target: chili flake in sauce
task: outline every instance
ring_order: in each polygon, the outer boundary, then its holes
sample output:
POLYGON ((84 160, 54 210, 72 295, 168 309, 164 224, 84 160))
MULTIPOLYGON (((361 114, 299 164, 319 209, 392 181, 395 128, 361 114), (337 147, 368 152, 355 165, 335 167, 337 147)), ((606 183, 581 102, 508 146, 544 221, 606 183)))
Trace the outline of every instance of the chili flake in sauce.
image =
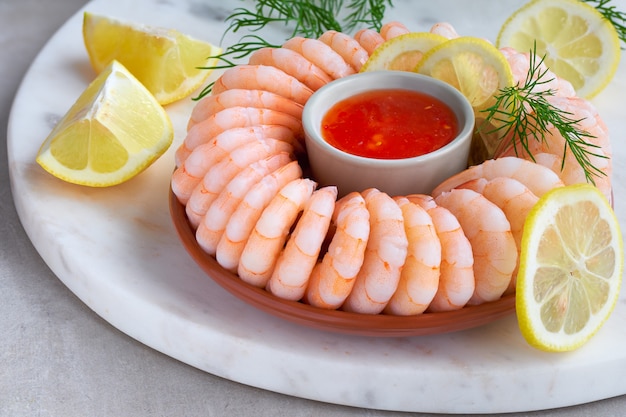
POLYGON ((323 116, 322 123, 322 136, 331 145, 345 152, 359 156, 380 159, 403 159, 422 155, 435 151, 452 141, 458 135, 458 124, 456 116, 450 107, 435 97, 415 91, 399 89, 383 89, 358 94, 337 103, 323 116))

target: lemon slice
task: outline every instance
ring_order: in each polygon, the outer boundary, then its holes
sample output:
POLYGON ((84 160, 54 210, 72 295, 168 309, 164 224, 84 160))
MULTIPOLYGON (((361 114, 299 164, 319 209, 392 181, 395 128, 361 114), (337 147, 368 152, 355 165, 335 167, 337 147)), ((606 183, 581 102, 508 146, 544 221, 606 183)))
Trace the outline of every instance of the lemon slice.
POLYGON ((475 113, 477 131, 472 139, 468 163, 477 165, 487 159, 492 158, 499 142, 497 135, 489 135, 484 132, 493 132, 501 122, 491 121, 488 127, 484 121, 485 116, 483 112, 496 104, 495 95, 503 89, 513 85, 513 76, 509 63, 501 52, 489 42, 481 38, 471 37, 460 37, 446 41, 428 51, 417 66, 414 71, 442 80, 455 87, 470 101, 475 113))
POLYGON ((447 40, 444 36, 427 32, 411 32, 393 38, 383 43, 375 50, 362 67, 360 72, 382 70, 413 71, 426 52, 447 40))
POLYGON ((146 168, 168 149, 173 139, 173 130, 171 122, 166 112, 149 91, 120 63, 113 61, 85 90, 51 132, 40 148, 36 160, 49 173, 68 182, 95 187, 111 186, 130 179, 146 168))
POLYGON ((121 63, 147 87, 161 104, 167 104, 188 96, 202 84, 210 74, 209 70, 198 67, 213 67, 218 61, 214 57, 220 53, 222 49, 209 43, 192 38, 172 29, 157 28, 123 22, 103 16, 85 12, 83 22, 83 39, 93 68, 99 72, 114 59, 121 63))
POLYGON ((502 26, 496 41, 498 47, 511 47, 521 52, 528 52, 533 50, 536 41, 536 51, 539 56, 545 56, 545 63, 556 75, 571 82, 578 95, 585 98, 591 98, 601 91, 611 80, 617 69, 620 58, 620 45, 617 32, 611 23, 598 11, 590 5, 578 0, 533 0, 512 14, 502 26))
POLYGON ((494 96, 501 89, 511 86, 513 82, 513 77, 510 66, 502 53, 493 45, 484 39, 472 37, 460 37, 449 40, 434 47, 427 52, 415 69, 415 71, 441 80, 455 87, 469 100, 477 116, 483 110, 495 104, 494 96))
POLYGON ((596 333, 610 315, 617 301, 621 284, 624 258, 623 245, 619 224, 606 198, 596 187, 588 184, 578 184, 554 189, 543 196, 529 214, 525 223, 521 246, 520 265, 516 289, 516 310, 521 331, 526 340, 534 347, 547 351, 568 351, 578 348, 596 333))

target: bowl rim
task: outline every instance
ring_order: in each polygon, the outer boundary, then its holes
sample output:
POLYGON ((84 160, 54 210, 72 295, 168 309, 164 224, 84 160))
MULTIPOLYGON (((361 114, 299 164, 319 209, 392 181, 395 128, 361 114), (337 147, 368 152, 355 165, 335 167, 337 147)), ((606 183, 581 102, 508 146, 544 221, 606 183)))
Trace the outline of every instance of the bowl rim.
MULTIPOLYGON (((472 140, 472 135, 475 125, 475 115, 470 102, 459 90, 445 82, 429 76, 413 72, 393 70, 381 70, 354 74, 336 79, 326 84, 312 94, 303 107, 302 122, 306 142, 314 142, 316 146, 337 158, 358 166, 370 167, 374 164, 384 168, 412 166, 419 164, 429 163, 432 159, 444 158, 459 147, 472 140), (324 97, 345 84, 363 85, 346 96, 339 97, 333 104, 351 96, 365 92, 392 89, 419 90, 400 87, 390 87, 385 84, 396 80, 417 81, 429 84, 449 94, 462 105, 462 116, 464 116, 465 122, 453 140, 437 150, 425 154, 407 158, 385 159, 364 157, 346 152, 333 146, 323 139, 318 126, 314 125, 315 114, 319 115, 316 108, 324 97), (368 79, 382 80, 378 84, 368 79)), ((437 98, 444 101, 434 94, 429 94, 437 98)), ((455 112, 458 118, 459 113, 455 112)))
POLYGON ((448 333, 478 327, 510 315, 515 311, 515 293, 506 295, 497 300, 477 305, 466 306, 459 310, 433 313, 425 313, 413 316, 400 316, 381 314, 371 315, 348 312, 340 310, 326 310, 299 302, 282 299, 261 288, 250 285, 219 265, 215 258, 204 252, 195 239, 195 234, 186 216, 184 205, 180 203, 170 186, 169 195, 169 203, 170 215, 177 234, 185 249, 207 276, 224 289, 240 300, 270 315, 310 328, 342 334, 375 337, 398 337, 421 336, 448 333))

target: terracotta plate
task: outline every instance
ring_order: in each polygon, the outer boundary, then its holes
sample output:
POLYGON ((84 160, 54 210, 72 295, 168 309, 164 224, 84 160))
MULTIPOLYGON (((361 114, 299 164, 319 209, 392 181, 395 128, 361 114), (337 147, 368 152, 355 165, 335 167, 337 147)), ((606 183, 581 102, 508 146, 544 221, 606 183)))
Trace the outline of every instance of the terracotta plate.
POLYGON ((493 321, 513 313, 515 308, 515 295, 508 295, 496 301, 476 306, 469 306, 457 311, 434 313, 427 313, 415 316, 367 315, 334 310, 325 310, 298 302, 281 299, 262 289, 252 286, 241 280, 234 274, 222 268, 213 257, 204 252, 197 243, 194 232, 187 219, 183 205, 179 203, 174 193, 170 189, 170 212, 176 230, 185 248, 210 278, 232 294, 247 303, 277 317, 302 325, 323 330, 356 335, 383 337, 416 336, 451 332, 476 327, 493 321))

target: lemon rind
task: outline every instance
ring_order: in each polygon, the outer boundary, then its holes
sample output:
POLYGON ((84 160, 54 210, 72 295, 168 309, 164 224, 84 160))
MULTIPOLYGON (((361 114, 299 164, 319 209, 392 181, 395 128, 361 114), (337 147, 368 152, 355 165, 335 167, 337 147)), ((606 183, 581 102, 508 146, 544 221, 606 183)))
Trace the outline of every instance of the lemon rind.
POLYGON ((523 336, 530 345, 541 350, 551 352, 561 352, 574 350, 582 346, 597 333, 610 316, 616 305, 620 293, 623 270, 623 243, 619 224, 612 209, 603 194, 594 186, 587 184, 578 184, 569 186, 557 188, 549 192, 540 199, 528 215, 522 239, 522 251, 516 289, 516 309, 519 326, 523 336), (611 297, 597 314, 593 315, 590 321, 581 331, 573 335, 554 334, 543 328, 539 314, 539 305, 533 302, 532 274, 534 270, 529 259, 536 253, 541 237, 539 232, 534 230, 540 222, 547 223, 554 217, 557 210, 565 204, 571 204, 590 199, 599 208, 603 219, 609 223, 613 232, 611 245, 615 247, 618 253, 616 267, 613 275, 609 281, 611 297))
MULTIPOLYGON (((544 8, 554 6, 559 7, 586 19, 590 16, 596 16, 598 25, 605 27, 609 30, 602 30, 594 32, 599 35, 600 43, 606 46, 608 53, 604 54, 605 59, 598 72, 594 77, 600 80, 594 84, 586 84, 577 90, 577 95, 587 99, 591 99, 601 92, 610 82, 617 71, 621 57, 619 36, 609 21, 604 18, 601 13, 592 6, 583 2, 568 0, 533 0, 517 10, 505 20, 496 38, 495 44, 498 48, 507 47, 516 48, 516 45, 511 45, 509 41, 514 34, 519 32, 519 28, 514 28, 512 23, 518 20, 523 21, 536 15, 537 11, 544 8)), ((524 53, 532 51, 533 45, 526 45, 526 50, 518 51, 524 53)))
MULTIPOLYGON (((173 29, 167 29, 129 22, 125 22, 117 19, 88 12, 84 12, 82 29, 84 43, 92 66, 97 74, 114 59, 127 66, 136 77, 146 85, 161 105, 166 105, 187 97, 200 88, 212 73, 210 69, 218 63, 216 57, 223 49, 208 42, 202 41, 173 29), (100 56, 94 37, 101 36, 97 25, 105 26, 116 30, 129 32, 128 37, 150 37, 154 43, 165 43, 170 45, 172 60, 168 60, 167 65, 180 68, 181 81, 176 88, 168 90, 151 86, 150 82, 138 71, 133 71, 134 63, 140 61, 140 67, 149 67, 161 63, 162 57, 158 56, 137 56, 144 49, 140 49, 131 58, 132 64, 114 48, 105 56, 100 56), (192 65, 188 65, 183 62, 180 50, 181 43, 195 44, 205 46, 206 52, 200 60, 192 65)), ((159 71, 160 74, 166 74, 166 71, 159 71)))
MULTIPOLYGON (((122 183, 136 176, 155 162, 172 145, 174 134, 173 125, 167 113, 154 97, 151 92, 120 63, 114 60, 79 96, 76 101, 43 142, 35 158, 37 163, 45 170, 55 177, 70 183, 95 187, 105 187, 122 183), (122 168, 111 172, 102 173, 95 171, 89 166, 80 170, 69 168, 55 158, 50 149, 51 144, 58 134, 70 125, 89 117, 89 113, 79 118, 71 117, 82 112, 83 109, 76 108, 77 103, 82 102, 97 83, 101 83, 100 89, 93 96, 97 97, 107 93, 106 84, 110 76, 119 74, 130 80, 144 101, 152 102, 150 108, 158 112, 158 118, 163 124, 160 129, 161 136, 153 141, 152 146, 143 148, 136 152, 129 152, 128 159, 122 168)), ((99 100, 91 100, 86 103, 96 102, 99 100)))

